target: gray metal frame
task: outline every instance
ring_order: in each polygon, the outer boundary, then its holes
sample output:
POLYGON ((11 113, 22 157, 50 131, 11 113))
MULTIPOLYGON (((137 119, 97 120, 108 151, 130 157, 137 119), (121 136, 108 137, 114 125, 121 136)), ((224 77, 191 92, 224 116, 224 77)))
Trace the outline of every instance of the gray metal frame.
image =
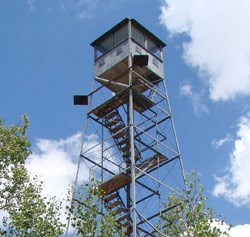
MULTIPOLYGON (((136 53, 134 49, 137 43, 131 39, 131 26, 138 27, 149 37, 153 39, 163 48, 165 44, 134 20, 126 19, 92 43, 93 47, 125 24, 128 24, 128 39, 125 45, 128 51, 123 58, 112 58, 112 63, 103 70, 95 68, 95 77, 93 89, 89 96, 89 106, 83 138, 75 184, 76 188, 79 179, 81 163, 85 162, 89 167, 90 172, 100 183, 98 187, 106 193, 103 204, 107 209, 114 212, 120 226, 128 237, 145 236, 165 236, 158 225, 162 214, 171 208, 165 206, 169 194, 173 192, 181 196, 181 190, 185 188, 183 164, 180 156, 180 152, 165 84, 163 66, 159 67, 155 70, 151 70, 151 62, 146 66, 139 66, 133 65, 133 58, 136 53)), ((112 51, 102 56, 107 60, 113 55, 112 51)), ((144 49, 143 53, 149 55, 150 60, 156 58, 153 54, 148 54, 144 49)), ((95 65, 100 64, 97 58, 95 65)), ((100 211, 104 211, 104 208, 100 207, 100 211)), ((163 65, 161 59, 159 64, 163 65)))

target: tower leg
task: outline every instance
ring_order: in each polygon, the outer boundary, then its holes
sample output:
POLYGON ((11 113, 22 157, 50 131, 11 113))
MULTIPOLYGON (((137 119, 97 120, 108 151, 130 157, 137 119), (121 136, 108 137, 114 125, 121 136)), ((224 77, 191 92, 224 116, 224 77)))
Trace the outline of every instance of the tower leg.
POLYGON ((133 225, 132 223, 133 233, 133 237, 136 237, 137 228, 137 224, 136 219, 137 219, 136 206, 136 193, 135 174, 135 155, 134 128, 134 117, 133 98, 132 79, 132 55, 130 55, 129 60, 129 83, 130 87, 129 92, 129 124, 130 134, 131 154, 131 175, 132 195, 132 217, 133 225))

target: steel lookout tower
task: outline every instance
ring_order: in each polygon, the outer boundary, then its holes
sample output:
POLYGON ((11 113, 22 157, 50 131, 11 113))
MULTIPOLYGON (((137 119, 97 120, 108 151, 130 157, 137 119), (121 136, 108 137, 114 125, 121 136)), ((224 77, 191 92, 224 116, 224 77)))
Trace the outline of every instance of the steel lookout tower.
POLYGON ((91 45, 94 49, 94 76, 92 92, 84 100, 88 105, 88 109, 77 175, 77 179, 81 179, 80 175, 82 167, 87 165, 90 176, 98 181, 98 188, 104 192, 103 205, 109 210, 113 212, 120 227, 128 237, 155 236, 164 236, 161 231, 163 227, 159 222, 161 215, 171 209, 166 204, 169 194, 184 188, 184 173, 174 126, 164 79, 164 72, 163 49, 167 45, 134 19, 126 18, 95 40, 91 45))

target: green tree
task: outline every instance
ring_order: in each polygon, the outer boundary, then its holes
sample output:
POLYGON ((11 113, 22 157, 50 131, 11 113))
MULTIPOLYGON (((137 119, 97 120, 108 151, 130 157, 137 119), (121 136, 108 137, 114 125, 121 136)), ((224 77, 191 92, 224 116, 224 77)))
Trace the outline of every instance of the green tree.
POLYGON ((206 206, 207 197, 204 194, 204 187, 200 183, 198 179, 195 170, 190 174, 192 175, 187 175, 186 185, 186 189, 183 196, 179 196, 173 193, 169 197, 166 206, 167 211, 163 214, 160 224, 163 233, 167 236, 173 236, 204 237, 215 237, 222 236, 224 237, 229 236, 228 231, 230 227, 225 228, 225 223, 222 217, 216 213, 213 209, 206 206))
POLYGON ((102 191, 97 188, 98 185, 94 182, 91 182, 91 185, 85 183, 80 187, 78 187, 77 197, 73 200, 71 208, 69 208, 71 215, 71 225, 75 228, 76 232, 75 236, 102 237, 112 236, 113 237, 121 237, 125 236, 121 228, 117 222, 113 213, 102 205, 102 199, 103 195, 102 191))
POLYGON ((4 120, 0 120, 0 210, 8 210, 15 207, 16 201, 20 195, 22 185, 27 181, 27 177, 24 165, 25 161, 30 154, 30 144, 27 138, 26 132, 29 125, 28 117, 24 116, 23 119, 23 124, 19 125, 14 125, 5 127, 3 121, 4 120))
POLYGON ((42 188, 42 182, 35 177, 33 179, 24 184, 22 188, 21 195, 18 200, 18 202, 14 208, 8 211, 9 215, 10 222, 9 222, 6 235, 9 236, 31 237, 44 236, 57 237, 64 233, 65 226, 60 220, 61 203, 58 202, 55 197, 49 198, 41 196, 42 188))
POLYGON ((2 224, 3 228, 0 231, 0 236, 12 236, 29 237, 45 236, 56 237, 63 233, 64 226, 59 219, 60 214, 61 204, 56 202, 55 198, 49 198, 41 196, 42 188, 42 182, 38 181, 37 177, 31 178, 30 177, 25 167, 25 161, 31 153, 30 146, 27 136, 27 129, 29 125, 28 117, 24 116, 21 124, 18 125, 4 126, 3 120, 0 120, 0 182, 0 210, 2 214, 5 210, 6 215, 2 219, 2 224))

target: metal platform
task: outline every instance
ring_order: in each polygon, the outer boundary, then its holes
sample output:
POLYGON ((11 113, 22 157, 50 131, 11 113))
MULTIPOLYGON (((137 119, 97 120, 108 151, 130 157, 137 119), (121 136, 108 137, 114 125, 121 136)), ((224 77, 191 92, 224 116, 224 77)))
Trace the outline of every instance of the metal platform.
MULTIPOLYGON (((129 91, 130 90, 126 89, 118 93, 113 97, 96 108, 89 112, 89 114, 93 113, 95 115, 100 118, 103 117, 109 113, 110 113, 116 109, 123 105, 128 104, 129 100, 129 91)), ((133 91, 133 96, 134 108, 137 112, 142 113, 154 106, 154 102, 153 102, 145 96, 142 94, 135 91, 133 91)))
MULTIPOLYGON (((121 61, 94 79, 97 81, 107 88, 113 92, 117 93, 125 88, 129 86, 129 77, 128 62, 128 58, 126 58, 121 61)), ((134 89, 142 93, 143 92, 147 90, 148 90, 148 88, 145 83, 142 83, 141 80, 142 77, 146 79, 146 82, 153 86, 163 80, 163 79, 156 74, 147 67, 134 66, 133 69, 134 74, 133 77, 133 81, 134 89)))
MULTIPOLYGON (((122 188, 123 188, 131 182, 131 178, 129 174, 130 170, 129 169, 127 173, 120 173, 116 175, 110 179, 99 185, 98 188, 103 191, 105 195, 108 195, 122 188)), ((141 171, 150 173, 150 170, 164 162, 168 160, 165 156, 157 154, 152 157, 136 165, 136 174, 138 179, 141 174, 143 174, 141 171)))

